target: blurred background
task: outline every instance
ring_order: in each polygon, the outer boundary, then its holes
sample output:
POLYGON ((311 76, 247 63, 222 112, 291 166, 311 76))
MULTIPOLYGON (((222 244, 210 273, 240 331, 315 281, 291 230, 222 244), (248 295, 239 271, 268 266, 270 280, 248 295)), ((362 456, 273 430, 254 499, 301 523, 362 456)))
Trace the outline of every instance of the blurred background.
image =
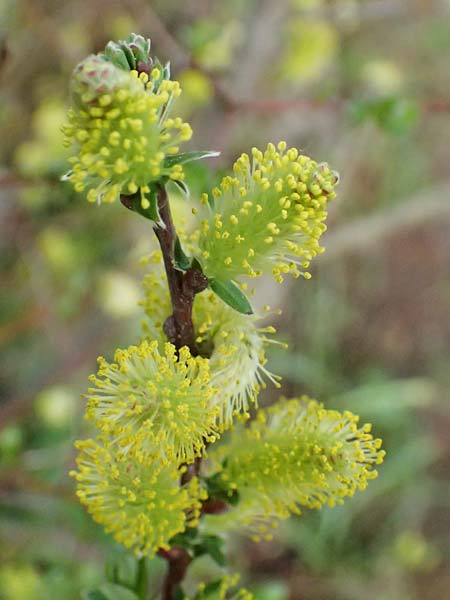
MULTIPOLYGON (((221 150, 221 158, 188 168, 193 198, 211 186, 242 150, 282 139, 320 160, 326 160, 342 174, 338 200, 333 201, 325 243, 327 250, 315 263, 312 280, 266 287, 261 301, 284 308, 276 326, 290 350, 271 351, 270 368, 283 376, 285 395, 308 393, 330 406, 355 411, 384 439, 388 455, 377 480, 342 507, 307 513, 282 525, 273 542, 256 545, 236 538, 229 547, 233 565, 259 600, 442 600, 450 598, 449 534, 450 424, 449 398, 450 368, 450 76, 450 0, 109 0, 0 0, 0 254, 1 276, 0 321, 0 599, 6 600, 78 599, 82 588, 103 581, 104 560, 114 546, 78 505, 67 472, 74 460, 72 442, 82 431, 83 394, 99 353, 110 358, 115 348, 133 343, 141 330, 140 281, 145 272, 138 260, 155 246, 147 222, 116 205, 93 207, 58 179, 68 169, 60 131, 68 101, 68 82, 73 65, 90 53, 100 51, 109 39, 123 38, 133 31, 152 38, 154 54, 171 65, 183 88, 181 112, 194 128, 192 148, 221 150)), ((209 577, 216 567, 201 560, 193 569, 193 578, 209 577)), ((165 565, 157 558, 151 563, 155 583, 165 565)), ((277 391, 268 388, 263 402, 275 400, 277 391)))

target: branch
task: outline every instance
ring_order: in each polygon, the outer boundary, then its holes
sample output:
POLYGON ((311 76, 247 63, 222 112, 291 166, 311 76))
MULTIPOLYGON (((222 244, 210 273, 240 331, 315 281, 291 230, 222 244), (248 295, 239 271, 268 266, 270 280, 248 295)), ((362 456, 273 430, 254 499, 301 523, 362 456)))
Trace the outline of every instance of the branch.
POLYGON ((168 550, 161 550, 157 553, 168 561, 168 570, 163 584, 162 595, 162 600, 173 600, 177 587, 185 577, 187 569, 192 559, 188 553, 183 547, 175 546, 168 550))
POLYGON ((201 271, 189 268, 185 273, 175 268, 174 251, 175 243, 178 238, 173 222, 166 190, 164 186, 160 186, 158 193, 158 204, 159 214, 163 225, 156 224, 154 228, 155 234, 160 244, 171 298, 173 313, 167 320, 164 326, 165 333, 178 350, 183 346, 188 346, 192 354, 197 354, 194 328, 192 318, 192 311, 195 294, 207 288, 208 281, 201 271))
MULTIPOLYGON (((159 184, 157 194, 158 210, 160 221, 154 224, 153 228, 161 248, 168 284, 173 312, 164 323, 164 330, 169 340, 178 350, 184 346, 188 347, 192 355, 197 355, 198 351, 195 340, 195 332, 192 317, 192 312, 195 295, 208 287, 208 279, 200 270, 189 268, 184 272, 176 267, 175 260, 175 246, 178 236, 173 221, 167 192, 163 184, 159 184)), ((181 547, 175 546, 167 550, 160 550, 158 554, 168 561, 168 568, 163 585, 163 600, 173 600, 178 586, 185 576, 187 568, 192 559, 187 551, 181 547)), ((181 485, 185 484, 198 474, 201 460, 199 457, 193 465, 188 465, 186 470, 181 479, 181 485)), ((141 202, 137 194, 129 196, 121 195, 121 203, 130 210, 135 210, 136 202, 141 202)))
MULTIPOLYGON (((154 231, 161 248, 171 299, 173 314, 165 321, 164 330, 169 340, 179 349, 187 345, 194 356, 198 353, 195 341, 195 333, 192 318, 192 312, 195 295, 206 288, 208 284, 208 280, 202 272, 191 268, 184 272, 176 268, 174 252, 178 236, 173 222, 167 193, 164 185, 160 185, 157 194, 158 210, 161 222, 154 225, 154 231)), ((180 583, 184 579, 188 566, 192 559, 187 551, 181 547, 175 546, 168 550, 160 550, 159 554, 167 560, 168 568, 163 584, 162 600, 172 600, 180 583)), ((200 459, 197 459, 193 465, 188 465, 186 471, 181 480, 182 485, 197 475, 200 467, 200 459)), ((127 206, 126 199, 121 200, 127 206)))
POLYGON ((448 200, 450 193, 450 180, 425 189, 392 207, 378 213, 359 218, 334 230, 333 234, 328 232, 324 235, 323 242, 327 250, 321 257, 321 262, 330 261, 349 253, 363 253, 385 245, 392 237, 415 228, 422 228, 433 223, 437 224, 448 223, 450 216, 450 204, 448 200))

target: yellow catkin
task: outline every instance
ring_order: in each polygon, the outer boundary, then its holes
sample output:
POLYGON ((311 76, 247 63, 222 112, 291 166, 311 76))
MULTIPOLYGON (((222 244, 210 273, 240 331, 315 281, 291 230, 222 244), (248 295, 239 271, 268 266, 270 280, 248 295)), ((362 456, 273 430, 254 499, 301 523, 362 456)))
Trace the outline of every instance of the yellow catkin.
POLYGON ((182 347, 177 355, 174 345, 167 343, 149 342, 144 340, 141 344, 116 351, 113 362, 109 363, 102 357, 98 359, 99 366, 98 373, 90 377, 92 387, 88 390, 86 416, 105 436, 114 437, 124 448, 132 443, 148 455, 155 447, 159 456, 176 463, 191 462, 203 452, 206 444, 214 441, 218 435, 216 420, 219 411, 211 402, 218 390, 212 385, 208 359, 200 357, 193 357, 187 347, 182 347))
POLYGON ((238 505, 223 515, 206 517, 206 530, 216 532, 245 527, 255 540, 270 538, 273 525, 279 520, 301 512, 301 507, 320 508, 325 504, 331 506, 342 503, 343 499, 366 487, 369 481, 377 476, 376 466, 382 462, 385 454, 380 448, 381 440, 372 438, 370 425, 358 426, 358 417, 347 411, 342 413, 326 409, 319 403, 306 397, 299 399, 281 400, 271 408, 260 410, 248 428, 236 426, 228 443, 209 453, 210 459, 216 463, 221 482, 231 495, 237 489, 240 500, 238 505))
POLYGON ((190 139, 192 132, 190 126, 178 118, 168 118, 168 107, 180 93, 179 82, 167 80, 159 81, 157 86, 152 85, 152 80, 118 68, 100 56, 92 55, 77 66, 72 77, 72 94, 73 104, 68 113, 68 123, 64 128, 66 145, 73 145, 75 153, 69 160, 72 166, 65 178, 72 183, 76 191, 86 194, 87 199, 92 202, 112 202, 117 200, 121 194, 136 194, 139 190, 143 208, 149 205, 148 195, 151 190, 151 183, 160 180, 164 175, 174 179, 184 179, 182 166, 176 163, 165 167, 165 158, 178 152, 179 144, 190 139))
POLYGON ((208 496, 195 477, 188 484, 180 487, 180 470, 173 466, 168 466, 150 457, 143 455, 137 446, 122 447, 105 436, 97 440, 90 439, 77 442, 76 446, 79 450, 76 469, 70 473, 77 480, 77 495, 81 503, 86 506, 93 519, 104 527, 106 533, 112 534, 117 542, 132 550, 139 556, 152 556, 160 549, 168 549, 170 538, 188 528, 197 526, 200 513, 201 503, 208 496))
POLYGON ((224 176, 219 187, 213 190, 211 206, 207 198, 202 200, 206 217, 201 221, 198 258, 207 277, 225 280, 233 280, 241 276, 257 277, 266 272, 271 273, 276 280, 281 282, 286 274, 309 278, 308 268, 312 259, 323 251, 318 241, 326 228, 327 204, 335 195, 334 189, 338 181, 337 174, 330 169, 326 163, 318 163, 294 149, 287 149, 285 142, 280 142, 277 147, 270 143, 263 153, 254 147, 251 158, 245 153, 234 163, 232 175, 224 176))

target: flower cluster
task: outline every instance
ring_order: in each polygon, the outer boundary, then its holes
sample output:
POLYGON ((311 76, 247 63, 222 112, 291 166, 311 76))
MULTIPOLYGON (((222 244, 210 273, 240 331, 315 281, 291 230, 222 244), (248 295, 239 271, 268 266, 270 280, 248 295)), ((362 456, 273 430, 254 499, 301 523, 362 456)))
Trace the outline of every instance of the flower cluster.
POLYGON ((218 411, 210 401, 216 391, 211 385, 208 361, 200 357, 192 357, 187 347, 181 348, 177 356, 173 344, 166 343, 161 350, 158 341, 144 341, 139 345, 116 351, 112 364, 100 356, 98 373, 90 378, 95 387, 88 389, 86 416, 97 432, 95 439, 88 439, 77 443, 80 453, 77 460, 78 470, 72 473, 78 483, 78 496, 96 521, 104 525, 106 531, 112 533, 117 541, 132 549, 139 555, 151 555, 161 548, 168 548, 168 542, 175 535, 197 525, 202 500, 206 500, 206 492, 196 477, 180 487, 180 479, 187 468, 185 464, 192 463, 204 450, 206 444, 214 442, 217 437, 216 418, 218 411))
POLYGON ((319 239, 326 228, 324 221, 327 215, 326 208, 328 201, 335 196, 334 188, 338 180, 337 175, 324 163, 318 164, 309 157, 299 154, 295 148, 287 149, 285 142, 280 142, 276 148, 270 143, 264 153, 254 147, 251 160, 247 154, 243 154, 235 163, 233 168, 234 174, 223 178, 219 187, 214 189, 211 198, 204 194, 203 202, 208 213, 201 223, 198 258, 206 275, 212 279, 233 280, 243 275, 256 277, 267 271, 271 271, 276 280, 282 282, 284 274, 290 273, 295 277, 302 276, 309 278, 308 268, 311 260, 324 249, 319 244, 319 239))
MULTIPOLYGON (((162 249, 145 262, 153 267, 144 280, 144 308, 143 338, 135 345, 116 351, 112 362, 98 358, 98 372, 90 377, 86 413, 92 437, 78 443, 77 469, 73 471, 80 501, 113 538, 142 557, 179 545, 189 559, 230 530, 245 530, 255 539, 270 538, 272 526, 305 507, 314 508, 340 503, 378 475, 375 466, 384 460, 380 440, 372 438, 370 425, 359 426, 356 415, 329 410, 310 398, 282 400, 270 408, 256 411, 256 417, 246 425, 261 389, 270 381, 279 387, 278 378, 267 370, 265 351, 276 329, 260 323, 261 315, 253 314, 239 277, 270 273, 280 282, 287 273, 308 278, 310 261, 323 250, 319 242, 324 229, 328 201, 334 197, 337 175, 324 163, 318 163, 282 142, 241 156, 234 165, 233 174, 225 177, 211 195, 203 194, 196 230, 181 240, 173 224, 164 185, 172 178, 184 189, 182 163, 214 155, 211 151, 179 153, 179 144, 191 138, 190 126, 168 113, 181 88, 169 78, 169 66, 162 67, 150 57, 150 41, 133 34, 128 40, 108 43, 104 54, 90 56, 74 70, 72 90, 73 105, 65 131, 67 142, 77 145, 68 180, 91 201, 111 202, 123 195, 123 203, 150 220, 162 249), (229 504, 219 515, 210 506, 229 504), (215 445, 224 432, 225 442, 215 445)), ((236 588, 237 579, 229 576, 200 588, 194 599, 252 599, 248 591, 236 588)))
POLYGON ((300 514, 300 506, 319 509, 325 504, 331 506, 342 503, 344 498, 364 489, 369 481, 378 475, 373 466, 383 462, 384 451, 380 450, 381 440, 372 438, 370 424, 358 427, 358 417, 347 411, 342 414, 334 410, 328 410, 316 401, 304 398, 289 400, 282 399, 269 409, 260 411, 247 429, 240 425, 234 430, 228 443, 210 452, 210 458, 217 463, 220 480, 231 496, 237 490, 240 500, 238 505, 224 515, 207 517, 205 525, 208 531, 223 531, 245 527, 254 534, 255 539, 270 537, 270 530, 277 520, 289 517, 291 513, 300 514))
POLYGON ((100 357, 98 374, 89 378, 95 387, 89 389, 86 416, 103 434, 114 438, 122 447, 137 446, 148 455, 155 452, 168 463, 172 460, 190 463, 203 452, 206 444, 216 440, 215 423, 218 412, 212 401, 218 390, 211 383, 211 376, 207 359, 192 356, 188 348, 182 347, 177 355, 173 344, 165 343, 162 352, 157 341, 144 341, 138 346, 132 346, 125 350, 116 350, 113 364, 100 357))
POLYGON ((155 66, 149 74, 135 70, 127 71, 119 68, 102 56, 94 55, 87 58, 76 67, 72 80, 72 91, 73 105, 68 114, 69 124, 64 127, 67 145, 75 143, 76 153, 70 160, 73 169, 65 176, 78 192, 85 192, 90 202, 113 202, 123 194, 127 195, 140 194, 142 208, 148 208, 152 182, 157 182, 164 176, 178 180, 183 179, 182 167, 177 163, 167 166, 164 159, 179 153, 179 144, 191 138, 191 127, 179 118, 169 118, 169 109, 173 101, 181 92, 178 82, 164 79, 162 70, 155 66))
POLYGON ((117 541, 140 555, 152 555, 159 549, 168 548, 168 541, 175 535, 184 531, 188 527, 197 527, 200 513, 201 503, 205 498, 205 492, 200 486, 197 478, 192 479, 187 485, 179 487, 180 469, 157 460, 153 457, 143 455, 138 445, 125 448, 113 443, 103 436, 98 441, 90 439, 78 442, 76 446, 80 451, 77 461, 78 470, 71 473, 78 482, 77 494, 81 502, 85 505, 95 521, 103 525, 107 533, 111 533, 117 541))

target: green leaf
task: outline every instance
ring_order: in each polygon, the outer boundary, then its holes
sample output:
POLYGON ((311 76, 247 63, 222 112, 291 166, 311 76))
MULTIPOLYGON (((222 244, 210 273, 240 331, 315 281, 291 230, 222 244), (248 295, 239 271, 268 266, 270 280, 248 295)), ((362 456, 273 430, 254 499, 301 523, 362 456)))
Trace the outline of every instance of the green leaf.
POLYGON ((162 72, 163 74, 163 79, 165 79, 169 80, 170 78, 171 69, 170 62, 167 62, 163 68, 162 72))
POLYGON ((169 168, 176 164, 185 164, 194 161, 200 160, 206 158, 219 156, 221 152, 213 151, 193 151, 189 152, 181 153, 166 157, 164 163, 164 168, 169 168))
POLYGON ((224 567, 227 563, 225 555, 223 551, 223 547, 224 541, 217 536, 210 535, 203 538, 203 542, 202 546, 204 549, 204 553, 208 554, 219 566, 224 567))
POLYGON ((149 207, 145 208, 142 207, 140 195, 136 194, 133 196, 126 196, 122 197, 122 202, 128 209, 133 211, 156 223, 160 223, 160 217, 158 208, 157 195, 157 189, 152 189, 149 194, 148 199, 150 203, 149 207))
POLYGON ((171 180, 173 184, 175 184, 186 198, 190 198, 190 192, 189 188, 185 182, 181 180, 171 180))
POLYGON ((183 533, 177 534, 171 538, 170 543, 171 546, 181 546, 190 551, 195 544, 197 543, 196 539, 198 535, 198 529, 194 528, 188 528, 183 533))
POLYGON ((121 43, 121 47, 125 55, 129 65, 129 69, 132 70, 136 69, 136 59, 133 53, 126 43, 124 42, 125 43, 121 43))
POLYGON ((109 41, 105 48, 104 54, 106 58, 116 66, 124 70, 129 71, 130 68, 125 54, 123 50, 120 45, 114 42, 109 41))
POLYGON ((156 191, 151 191, 149 200, 151 205, 146 209, 142 209, 143 211, 145 210, 146 212, 144 216, 155 222, 160 222, 160 217, 158 207, 158 200, 156 191))
POLYGON ((95 589, 82 593, 82 600, 139 600, 138 596, 135 593, 124 587, 113 583, 106 583, 95 589))
POLYGON ((226 281, 215 279, 209 279, 209 287, 227 304, 239 313, 246 314, 253 314, 253 310, 249 301, 243 292, 238 287, 235 283, 230 280, 226 281))
POLYGON ((191 262, 188 256, 184 252, 178 235, 175 242, 174 250, 174 254, 175 266, 182 271, 186 271, 190 266, 191 262))
MULTIPOLYGON (((208 493, 208 497, 213 499, 222 500, 231 506, 235 506, 239 503, 240 497, 238 490, 232 490, 232 492, 226 487, 224 485, 220 473, 216 473, 208 478, 205 478, 204 482, 206 485, 208 493)), ((224 461, 223 465, 224 469, 227 461, 224 461)))
POLYGON ((150 40, 145 38, 140 35, 132 34, 126 39, 126 44, 133 54, 135 56, 136 62, 142 61, 144 63, 148 61, 150 50, 150 40))
POLYGON ((128 552, 116 552, 107 559, 105 569, 107 580, 112 583, 120 585, 130 589, 135 589, 138 581, 140 561, 132 554, 128 552))
POLYGON ((203 272, 203 269, 201 264, 198 260, 197 258, 193 257, 191 263, 191 268, 203 272))
POLYGON ((210 595, 214 594, 219 591, 222 583, 222 579, 218 579, 218 580, 213 581, 206 585, 206 587, 195 596, 195 600, 203 600, 207 599, 210 595))
POLYGON ((185 593, 184 593, 182 588, 179 586, 177 586, 175 590, 174 596, 174 600, 184 600, 186 597, 185 593))
POLYGON ((149 564, 149 560, 145 557, 143 557, 138 560, 138 570, 136 584, 134 588, 139 597, 146 600, 148 594, 149 578, 149 569, 148 571, 149 564))

